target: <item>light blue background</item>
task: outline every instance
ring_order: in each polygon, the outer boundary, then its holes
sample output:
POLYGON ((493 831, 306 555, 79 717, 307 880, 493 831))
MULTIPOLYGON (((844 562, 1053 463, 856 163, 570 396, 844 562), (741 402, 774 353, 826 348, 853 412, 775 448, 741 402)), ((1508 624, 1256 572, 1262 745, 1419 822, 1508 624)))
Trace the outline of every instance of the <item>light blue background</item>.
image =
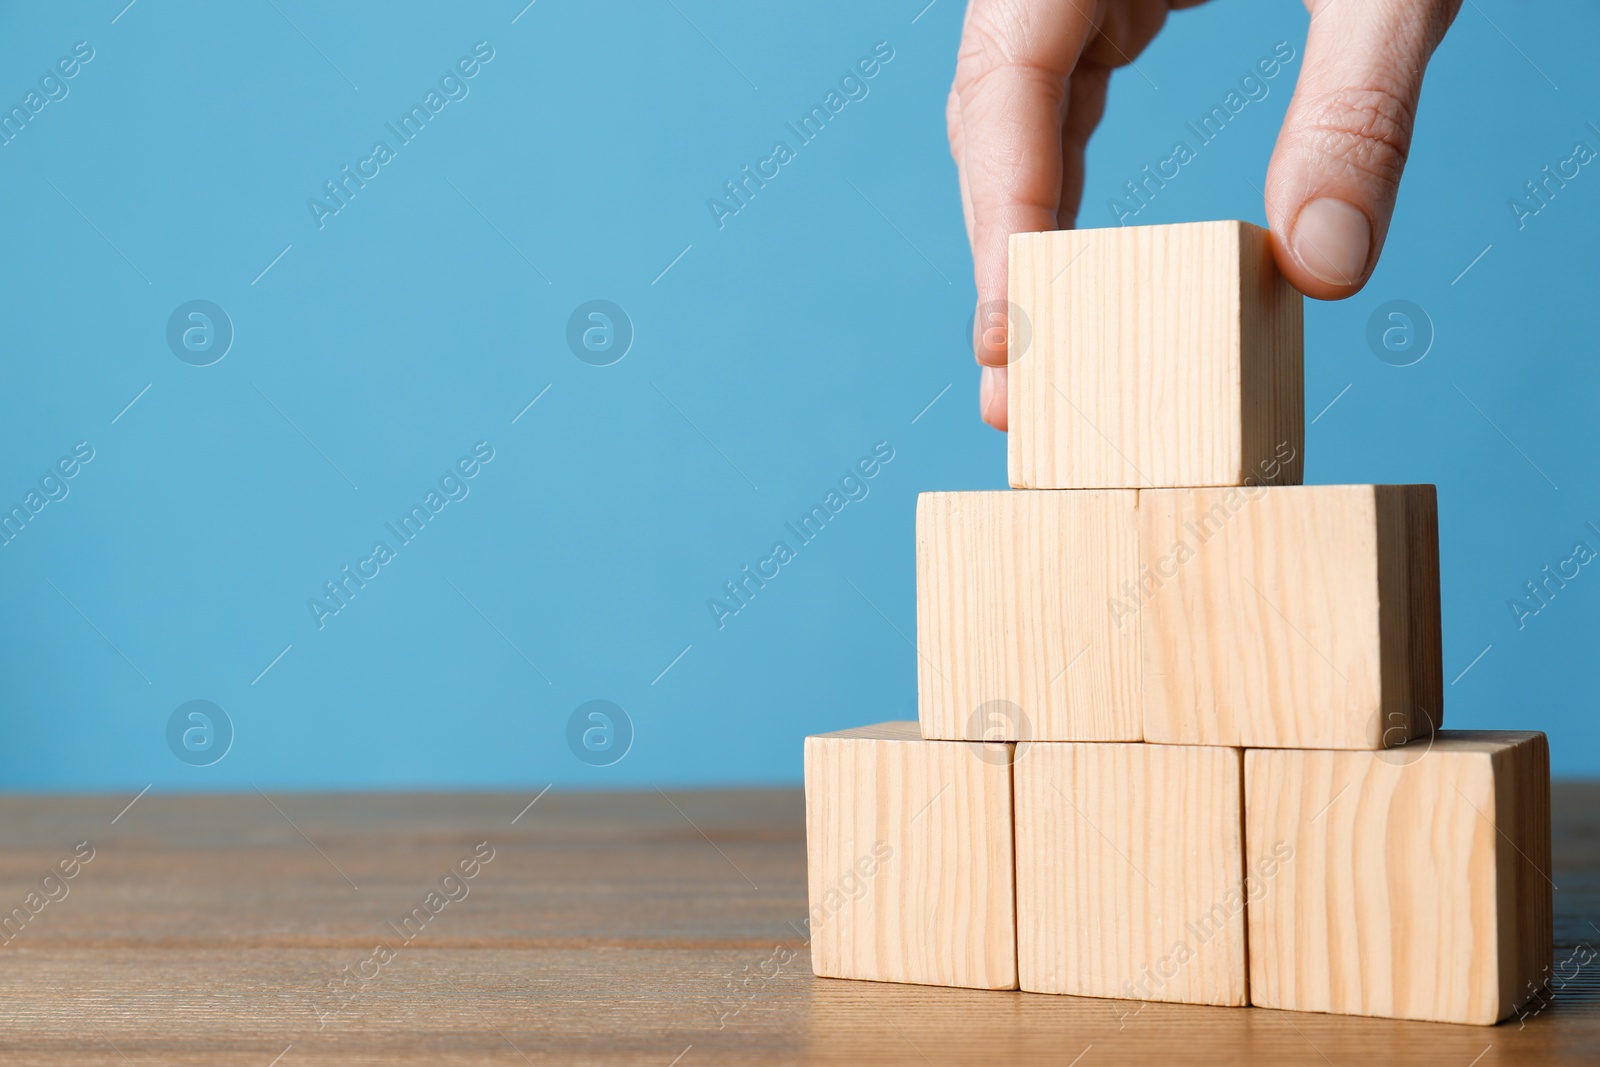
MULTIPOLYGON (((94 58, 0 155, 3 423, 0 427, 0 499, 9 507, 80 439, 96 456, 0 555, 0 787, 11 789, 515 787, 797 782, 803 734, 914 713, 914 494, 1005 485, 1004 438, 978 424, 967 326, 974 290, 942 115, 962 15, 958 0, 786 5, 554 0, 435 4, 101 1, 0 8, 0 98, 9 108, 80 39, 94 58), (305 604, 480 439, 497 451, 470 489, 319 632, 305 604), (869 89, 719 231, 706 201, 770 146, 879 40, 895 50, 869 89), (832 524, 720 631, 706 604, 880 440, 895 456, 832 524), (320 231, 305 204, 481 39, 495 59, 320 231), (634 748, 613 767, 585 766, 566 747, 567 716, 594 697, 617 701, 635 721, 634 748), (564 342, 568 314, 593 297, 621 304, 637 330, 627 358, 601 369, 577 360, 564 342), (221 304, 237 331, 227 358, 201 369, 175 359, 163 337, 172 310, 196 297, 221 304), (238 736, 219 764, 190 768, 165 747, 167 716, 191 698, 225 707, 238 736)), ((1506 201, 1600 123, 1594 5, 1473 0, 1434 62, 1387 256, 1366 291, 1346 303, 1306 307, 1309 482, 1437 482, 1440 494, 1448 724, 1548 730, 1558 774, 1599 773, 1595 641, 1600 572, 1587 568, 1520 631, 1507 604, 1580 539, 1600 548, 1594 325, 1600 168, 1590 166, 1519 232, 1506 201), (1376 359, 1364 337, 1372 310, 1399 297, 1426 308, 1438 336, 1423 362, 1400 369, 1376 359)), ((1120 71, 1091 153, 1083 222, 1107 225, 1106 201, 1282 38, 1303 53, 1306 12, 1288 3, 1218 3, 1177 15, 1134 70, 1120 71)), ((1138 217, 1140 223, 1264 215, 1256 191, 1303 55, 1138 217)))

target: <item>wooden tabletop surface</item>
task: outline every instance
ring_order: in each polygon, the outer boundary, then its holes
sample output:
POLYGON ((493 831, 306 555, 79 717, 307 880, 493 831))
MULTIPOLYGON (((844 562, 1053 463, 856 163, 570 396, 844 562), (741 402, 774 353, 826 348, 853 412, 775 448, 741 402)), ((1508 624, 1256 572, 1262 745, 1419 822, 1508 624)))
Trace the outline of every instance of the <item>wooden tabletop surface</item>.
POLYGON ((1563 987, 1531 1005, 1527 1018, 1488 1028, 824 980, 812 977, 801 927, 806 911, 802 798, 798 791, 581 793, 493 794, 140 796, 0 797, 0 992, 0 1061, 9 1064, 506 1064, 585 1063, 691 1067, 715 1063, 1045 1063, 1083 1067, 1114 1063, 1513 1064, 1600 1062, 1600 908, 1600 783, 1555 787, 1556 957, 1563 987))

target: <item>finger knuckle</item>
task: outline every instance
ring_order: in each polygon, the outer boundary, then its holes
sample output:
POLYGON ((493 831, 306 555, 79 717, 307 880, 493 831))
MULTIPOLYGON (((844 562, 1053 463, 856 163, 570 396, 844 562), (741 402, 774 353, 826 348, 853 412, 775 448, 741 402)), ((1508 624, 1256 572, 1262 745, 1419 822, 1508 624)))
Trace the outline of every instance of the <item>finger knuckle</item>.
POLYGON ((972 9, 964 27, 957 57, 953 90, 961 99, 969 101, 982 94, 994 79, 1020 73, 1025 77, 1036 77, 1063 86, 1073 63, 1055 55, 1042 39, 1043 35, 1035 24, 1038 15, 1027 5, 986 4, 972 9))
POLYGON ((1323 95, 1309 102, 1304 118, 1303 131, 1311 146, 1324 156, 1386 183, 1397 185, 1408 155, 1414 120, 1414 105, 1408 96, 1386 86, 1343 90, 1323 95))
POLYGON ((963 95, 995 69, 1009 62, 1012 50, 1007 29, 995 23, 992 17, 988 16, 985 8, 972 9, 963 30, 957 56, 954 85, 955 92, 963 95))

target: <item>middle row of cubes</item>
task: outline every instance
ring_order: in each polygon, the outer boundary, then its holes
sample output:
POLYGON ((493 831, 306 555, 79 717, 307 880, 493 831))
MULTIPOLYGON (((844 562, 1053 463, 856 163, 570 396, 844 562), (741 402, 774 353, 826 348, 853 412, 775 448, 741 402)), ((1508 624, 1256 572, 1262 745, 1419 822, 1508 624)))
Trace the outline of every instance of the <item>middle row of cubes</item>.
POLYGON ((1175 744, 1340 749, 1382 749, 1431 732, 1442 723, 1442 672, 1436 495, 1432 485, 1256 486, 1204 489, 1007 491, 922 493, 917 508, 917 621, 919 720, 924 738, 954 740, 1146 741, 1175 744))

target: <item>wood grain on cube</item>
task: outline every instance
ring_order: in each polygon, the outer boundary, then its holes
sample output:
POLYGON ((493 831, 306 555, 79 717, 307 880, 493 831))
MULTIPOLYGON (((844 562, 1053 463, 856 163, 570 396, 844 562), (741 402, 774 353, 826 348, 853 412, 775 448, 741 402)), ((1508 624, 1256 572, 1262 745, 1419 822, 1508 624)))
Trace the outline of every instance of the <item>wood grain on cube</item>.
POLYGON ((1215 747, 1033 742, 1019 746, 1015 763, 1018 949, 1019 983, 1025 991, 1232 1006, 1247 1004, 1241 750, 1215 747))
POLYGON ((1134 617, 1118 618, 1110 606, 1137 573, 1137 508, 1135 491, 923 493, 917 508, 917 625, 919 716, 925 737, 982 740, 1139 740, 1142 736, 1139 690, 1139 628, 1134 617))
POLYGON ((1352 485, 1144 491, 1139 494, 1141 573, 1137 593, 1119 609, 1140 619, 1145 738, 1158 743, 1376 750, 1429 732, 1442 722, 1442 671, 1435 487, 1352 485))
POLYGON ((914 722, 894 722, 806 738, 805 752, 807 851, 812 964, 818 976, 995 989, 1016 988, 1011 773, 1012 745, 924 741, 914 722))
POLYGON ((1401 748, 1378 752, 1251 750, 1246 755, 1246 837, 1249 856, 1289 855, 1248 911, 1252 1002, 1267 1007, 1486 1025, 1510 1015, 1546 981, 1553 953, 1548 747, 1544 734, 1444 731, 1401 748))
POLYGON ((1276 271, 1268 232, 1245 222, 1223 221, 1174 225, 1016 234, 1010 239, 1010 300, 1022 322, 1012 324, 1008 388, 1008 462, 1011 485, 1020 488, 1160 487, 1298 483, 1301 479, 1304 430, 1302 296, 1276 271))

